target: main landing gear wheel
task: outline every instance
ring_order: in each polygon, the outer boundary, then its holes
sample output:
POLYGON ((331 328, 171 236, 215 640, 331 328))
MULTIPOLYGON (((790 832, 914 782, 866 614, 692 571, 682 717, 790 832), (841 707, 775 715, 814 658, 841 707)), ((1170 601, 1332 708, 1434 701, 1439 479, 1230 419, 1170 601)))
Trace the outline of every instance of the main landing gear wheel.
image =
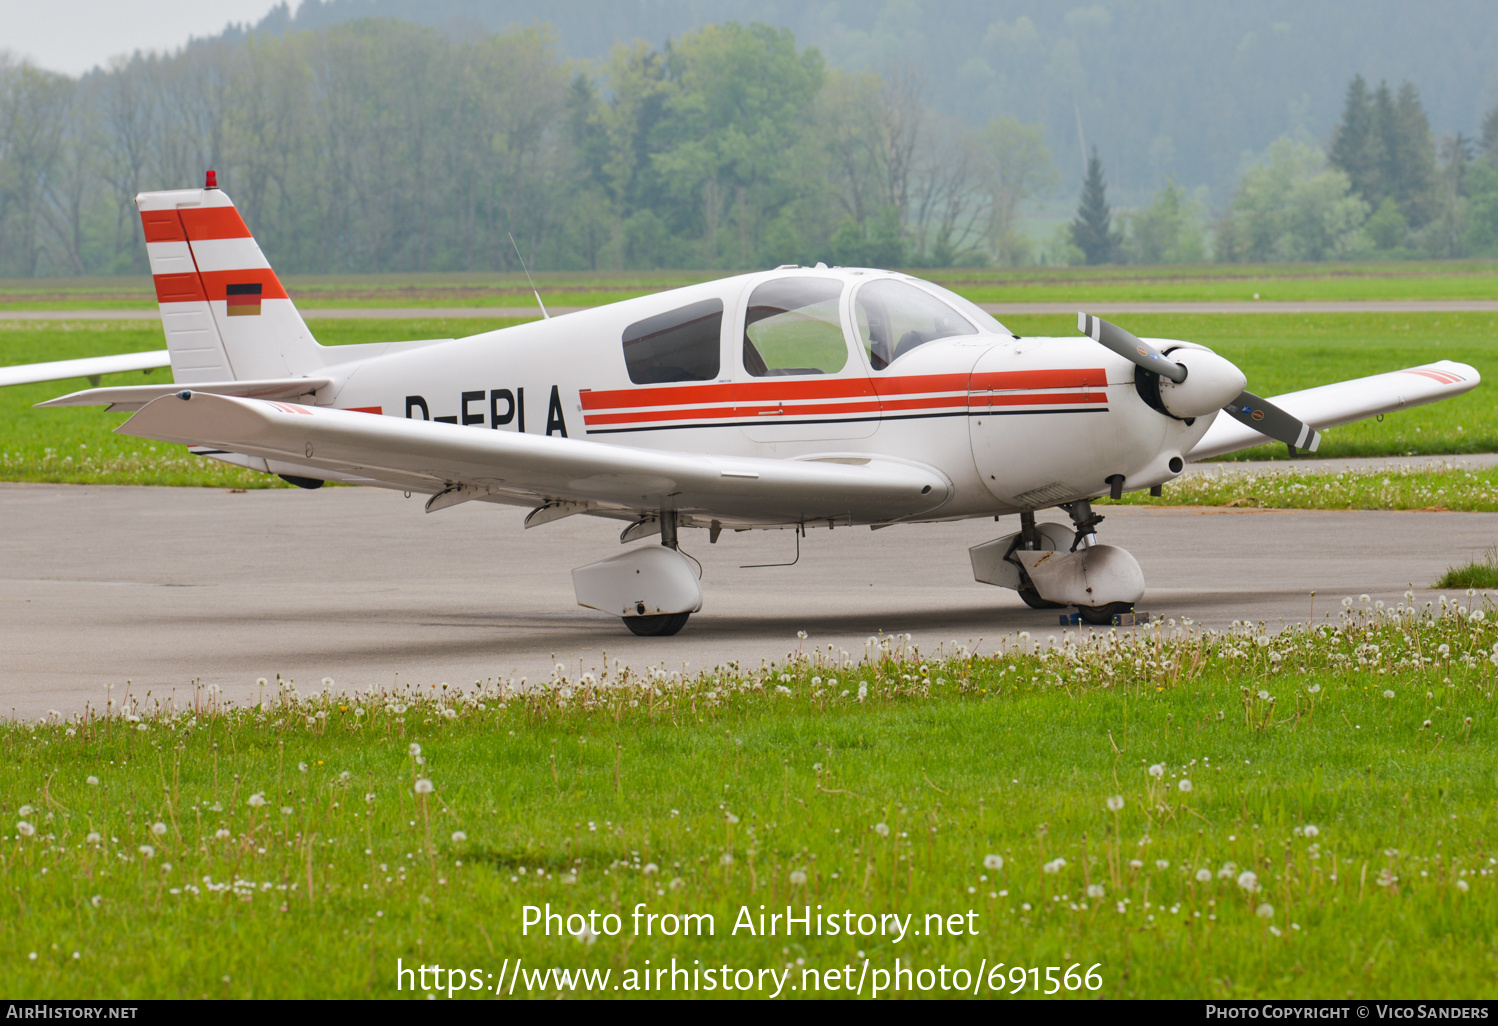
POLYGON ((1116 602, 1097 607, 1081 606, 1077 607, 1080 618, 1089 625, 1104 626, 1111 625, 1114 616, 1131 612, 1134 606, 1130 603, 1122 602, 1116 602))
POLYGON ((1053 602, 1043 599, 1033 587, 1021 587, 1017 592, 1019 596, 1026 605, 1033 609, 1049 609, 1064 608, 1064 604, 1053 602))
POLYGON ((679 613, 624 617, 623 621, 632 633, 638 636, 659 637, 672 636, 680 632, 689 619, 690 613, 679 613))

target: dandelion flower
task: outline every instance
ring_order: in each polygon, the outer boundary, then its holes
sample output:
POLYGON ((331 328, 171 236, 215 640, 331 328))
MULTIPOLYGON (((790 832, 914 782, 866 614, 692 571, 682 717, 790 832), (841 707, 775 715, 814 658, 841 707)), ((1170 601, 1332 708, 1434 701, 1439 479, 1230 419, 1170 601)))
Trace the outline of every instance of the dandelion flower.
POLYGON ((805 871, 797 869, 792 871, 789 875, 789 880, 792 885, 798 886, 805 885, 808 879, 805 871))
POLYGON ((1193 786, 1192 781, 1186 778, 1182 778, 1178 783, 1178 790, 1183 793, 1187 793, 1193 790, 1193 786))
POLYGON ((421 746, 417 743, 413 742, 408 745, 408 754, 412 757, 421 756, 422 752, 421 746))
POLYGON ((1206 868, 1200 868, 1195 875, 1195 879, 1200 883, 1209 883, 1212 878, 1212 874, 1210 870, 1206 868))
POLYGON ((263 793, 258 793, 251 794, 247 800, 247 804, 253 808, 258 808, 266 805, 266 800, 263 793))
POLYGON ((1004 860, 1002 856, 998 854, 989 854, 984 857, 983 864, 985 868, 994 871, 1002 870, 1004 864, 1004 860))
POLYGON ((152 833, 158 836, 164 836, 168 830, 167 825, 163 822, 158 821, 152 824, 151 828, 152 833))
POLYGON ((1119 812, 1124 807, 1125 801, 1122 795, 1115 795, 1108 798, 1106 802, 1108 809, 1113 812, 1119 812))
POLYGON ((1258 877, 1252 870, 1246 870, 1239 874, 1236 881, 1238 886, 1245 891, 1249 893, 1255 893, 1259 888, 1258 877))
POLYGON ((427 778, 417 778, 414 787, 415 793, 420 794, 431 794, 434 789, 432 782, 427 778))
POLYGON ((97 786, 99 783, 99 777, 91 775, 86 778, 86 784, 90 786, 97 786))
POLYGON ((455 831, 451 836, 452 843, 459 844, 467 842, 467 836, 465 832, 461 831, 455 831))
POLYGON ((1149 775, 1157 779, 1163 778, 1165 771, 1164 765, 1158 763, 1150 766, 1148 770, 1149 775))
POLYGON ((874 825, 873 830, 882 837, 889 837, 889 827, 884 822, 879 822, 874 825))
POLYGON ((28 837, 32 837, 35 833, 35 829, 34 825, 27 821, 23 820, 17 823, 16 829, 21 836, 28 837))
POLYGON ((1262 903, 1257 906, 1255 914, 1259 917, 1265 919, 1272 919, 1275 913, 1273 906, 1268 903, 1262 903))
POLYGON ((154 857, 155 851, 154 847, 149 844, 146 844, 139 846, 138 851, 144 858, 149 859, 154 857))

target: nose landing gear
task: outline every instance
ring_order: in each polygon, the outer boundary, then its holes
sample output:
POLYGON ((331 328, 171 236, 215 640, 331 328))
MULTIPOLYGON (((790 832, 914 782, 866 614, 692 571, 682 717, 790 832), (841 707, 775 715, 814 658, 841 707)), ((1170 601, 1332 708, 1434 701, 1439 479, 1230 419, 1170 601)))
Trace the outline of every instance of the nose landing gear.
POLYGON ((976 580, 1011 588, 1032 608, 1077 607, 1080 618, 1091 625, 1108 625, 1116 614, 1129 612, 1144 593, 1144 578, 1136 560, 1124 549, 1097 543, 1096 527, 1104 518, 1093 512, 1090 502, 1083 500, 1063 506, 1074 523, 1071 532, 1058 523, 1036 524, 1032 512, 1021 512, 1021 532, 970 549, 976 580))

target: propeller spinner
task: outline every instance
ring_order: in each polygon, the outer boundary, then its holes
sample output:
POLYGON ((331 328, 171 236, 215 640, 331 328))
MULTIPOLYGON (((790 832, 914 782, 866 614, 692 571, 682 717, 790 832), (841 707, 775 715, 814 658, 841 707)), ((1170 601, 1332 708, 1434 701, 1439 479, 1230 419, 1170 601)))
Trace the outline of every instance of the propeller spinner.
POLYGON ((1159 410, 1179 419, 1202 416, 1220 409, 1247 426, 1296 450, 1314 452, 1320 444, 1320 433, 1310 425, 1244 388, 1247 382, 1242 372, 1227 360, 1203 349, 1176 349, 1167 354, 1116 325, 1085 313, 1078 313, 1078 330, 1155 377, 1159 395, 1159 410))

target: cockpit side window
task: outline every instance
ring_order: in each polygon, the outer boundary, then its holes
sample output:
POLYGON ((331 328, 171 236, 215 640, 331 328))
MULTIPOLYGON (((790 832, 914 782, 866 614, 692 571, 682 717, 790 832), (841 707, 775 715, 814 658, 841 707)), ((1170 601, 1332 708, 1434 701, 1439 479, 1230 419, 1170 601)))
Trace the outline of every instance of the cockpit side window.
POLYGON ((724 306, 721 300, 712 298, 633 323, 623 331, 623 352, 630 379, 634 384, 652 384, 682 381, 699 381, 716 379, 720 370, 721 332, 724 306))
POLYGON ((746 371, 755 377, 812 374, 835 374, 843 369, 848 360, 848 347, 838 312, 843 283, 835 279, 791 277, 764 282, 751 293, 746 318, 743 345, 743 359, 746 371))
POLYGON ((904 282, 891 279, 879 279, 863 285, 856 295, 854 306, 858 330, 874 371, 882 370, 912 350, 930 341, 978 333, 978 329, 952 307, 926 292, 904 282))

